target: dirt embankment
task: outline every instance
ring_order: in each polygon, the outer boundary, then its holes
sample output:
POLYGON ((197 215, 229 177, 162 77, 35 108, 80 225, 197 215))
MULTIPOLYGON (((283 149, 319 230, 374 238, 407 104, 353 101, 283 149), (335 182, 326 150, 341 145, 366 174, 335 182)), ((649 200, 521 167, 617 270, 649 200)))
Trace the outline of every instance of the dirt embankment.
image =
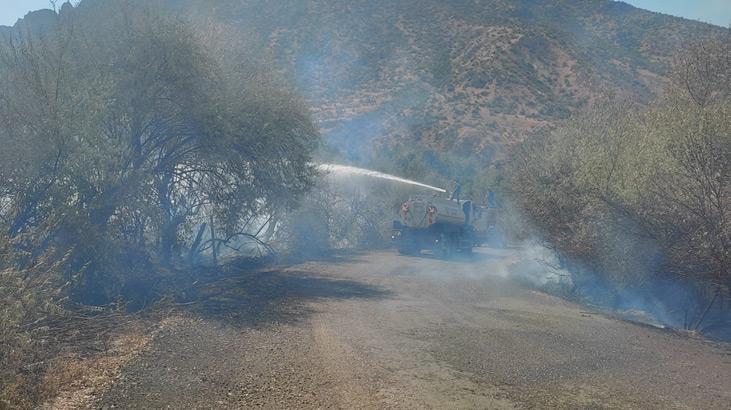
POLYGON ((236 275, 211 286, 206 297, 167 320, 150 341, 138 350, 136 357, 122 364, 113 382, 96 390, 86 405, 98 408, 501 408, 727 408, 731 400, 731 348, 605 317, 562 300, 521 287, 506 277, 507 266, 516 260, 510 252, 479 253, 472 261, 445 262, 425 257, 402 257, 386 251, 324 262, 311 262, 279 271, 236 275))

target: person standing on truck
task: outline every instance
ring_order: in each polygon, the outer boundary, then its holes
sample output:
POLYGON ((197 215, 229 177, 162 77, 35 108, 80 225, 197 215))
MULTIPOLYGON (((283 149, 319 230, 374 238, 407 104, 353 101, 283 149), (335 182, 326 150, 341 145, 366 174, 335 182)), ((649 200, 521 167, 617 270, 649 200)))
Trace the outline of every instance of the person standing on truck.
POLYGON ((495 195, 495 193, 490 189, 489 188, 487 192, 486 203, 488 208, 496 208, 495 195))
POLYGON ((455 182, 455 186, 450 197, 450 200, 456 200, 458 203, 461 192, 461 185, 458 180, 455 179, 454 184, 455 182))
POLYGON ((471 201, 467 200, 463 203, 462 208, 464 215, 464 226, 469 226, 470 224, 471 215, 472 211, 472 205, 471 201))

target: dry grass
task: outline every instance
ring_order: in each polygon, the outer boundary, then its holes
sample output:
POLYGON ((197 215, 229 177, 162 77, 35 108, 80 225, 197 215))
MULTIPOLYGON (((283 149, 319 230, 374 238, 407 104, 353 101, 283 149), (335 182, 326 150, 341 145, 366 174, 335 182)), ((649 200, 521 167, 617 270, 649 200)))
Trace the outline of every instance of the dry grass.
POLYGON ((90 407, 97 393, 106 389, 118 378, 124 365, 137 356, 153 337, 148 324, 140 321, 136 321, 109 341, 109 350, 85 356, 78 352, 61 355, 52 360, 43 378, 42 385, 42 397, 46 400, 41 407, 45 409, 69 409, 90 407))
POLYGON ((161 315, 129 315, 116 313, 93 316, 67 316, 39 321, 41 326, 30 332, 34 337, 17 332, 18 341, 14 346, 3 345, 4 354, 10 353, 0 367, 2 384, 0 408, 77 408, 89 405, 94 393, 104 389, 116 378, 123 366, 133 358, 150 340, 161 319, 161 315))

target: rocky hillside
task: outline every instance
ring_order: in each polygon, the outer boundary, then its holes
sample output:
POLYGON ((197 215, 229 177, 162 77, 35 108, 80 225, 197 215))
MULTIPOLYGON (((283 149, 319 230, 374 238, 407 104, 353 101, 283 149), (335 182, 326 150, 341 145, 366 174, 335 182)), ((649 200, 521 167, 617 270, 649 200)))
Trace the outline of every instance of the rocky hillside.
POLYGON ((217 11, 217 16, 260 37, 281 65, 287 68, 302 91, 312 103, 313 110, 330 142, 354 156, 373 146, 372 140, 383 138, 463 153, 478 153, 488 156, 536 130, 549 125, 592 100, 610 93, 631 95, 644 100, 652 99, 660 90, 675 48, 685 37, 711 27, 700 23, 645 11, 612 0, 372 0, 350 1, 324 0, 238 0, 228 2, 217 11))
MULTIPOLYGON (((200 0, 167 0, 176 12, 204 21, 219 21, 251 39, 252 46, 267 50, 307 98, 327 140, 337 149, 354 160, 386 141, 419 145, 460 154, 479 154, 487 158, 529 134, 550 125, 593 100, 610 93, 650 100, 660 92, 675 47, 686 37, 702 31, 719 29, 705 24, 641 10, 621 2, 600 0, 228 0, 212 3, 200 0)), ((92 2, 105 0, 84 0, 79 7, 92 2)))

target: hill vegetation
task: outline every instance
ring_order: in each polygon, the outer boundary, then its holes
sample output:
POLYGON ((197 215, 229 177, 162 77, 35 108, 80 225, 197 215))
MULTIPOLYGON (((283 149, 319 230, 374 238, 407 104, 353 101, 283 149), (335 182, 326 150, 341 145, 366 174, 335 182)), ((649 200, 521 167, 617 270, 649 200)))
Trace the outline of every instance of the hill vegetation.
POLYGON ((443 1, 433 0, 368 0, 343 2, 334 0, 224 1, 211 8, 205 1, 170 1, 181 14, 205 21, 211 17, 244 34, 251 46, 270 54, 278 67, 294 81, 299 92, 306 97, 325 139, 347 160, 366 163, 382 148, 400 144, 463 156, 479 155, 481 159, 503 158, 508 147, 545 128, 610 93, 647 103, 658 96, 667 80, 674 51, 685 40, 701 32, 721 30, 713 26, 641 10, 620 2, 605 0, 580 1, 474 0, 443 1))
POLYGON ((728 334, 731 305, 731 150, 731 32, 720 36, 697 40, 679 52, 664 97, 645 109, 622 100, 600 104, 560 125, 556 129, 526 143, 512 159, 508 186, 516 206, 525 213, 547 243, 559 252, 575 278, 603 291, 601 297, 613 307, 622 307, 621 288, 644 291, 650 299, 669 307, 666 321, 689 329, 728 334))

